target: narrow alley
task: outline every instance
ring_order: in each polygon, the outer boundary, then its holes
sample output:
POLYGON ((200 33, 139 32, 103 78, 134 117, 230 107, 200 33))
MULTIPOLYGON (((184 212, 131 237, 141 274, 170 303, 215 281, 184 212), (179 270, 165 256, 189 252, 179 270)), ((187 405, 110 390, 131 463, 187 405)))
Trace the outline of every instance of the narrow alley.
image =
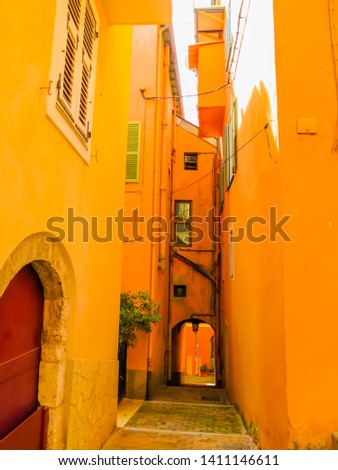
POLYGON ((244 428, 242 421, 235 408, 229 404, 224 391, 220 389, 201 387, 170 387, 162 386, 150 401, 123 399, 118 407, 117 424, 117 429, 103 446, 102 450, 129 450, 133 449, 144 450, 201 450, 206 449, 243 450, 256 449, 255 444, 244 428))
POLYGON ((0 251, 0 450, 98 451, 102 449, 179 450, 220 449, 272 451, 338 450, 338 0, 103 0, 1 0, 2 64, 0 107, 0 216, 2 221, 0 251))

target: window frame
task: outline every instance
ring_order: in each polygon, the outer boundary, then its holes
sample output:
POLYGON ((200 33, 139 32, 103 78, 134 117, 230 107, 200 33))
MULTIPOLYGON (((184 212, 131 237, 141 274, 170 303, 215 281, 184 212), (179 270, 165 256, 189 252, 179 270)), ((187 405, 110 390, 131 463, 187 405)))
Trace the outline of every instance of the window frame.
POLYGON ((97 66, 98 44, 98 39, 100 23, 94 0, 57 0, 50 74, 51 87, 47 97, 47 115, 82 158, 89 164, 92 136, 92 128, 95 82, 97 66), (74 5, 79 5, 80 11, 78 27, 71 12, 74 5), (93 19, 93 29, 88 23, 93 19), (73 41, 67 42, 71 36, 73 41), (83 72, 85 68, 87 75, 83 72), (75 50, 71 50, 74 45, 75 50))
POLYGON ((198 152, 184 152, 184 170, 188 170, 194 171, 198 170, 198 156, 199 156, 198 152), (186 165, 189 163, 186 161, 186 157, 195 157, 196 159, 195 163, 195 167, 190 167, 190 168, 186 165))
POLYGON ((192 216, 192 200, 175 200, 174 203, 174 245, 180 247, 191 247, 192 245, 191 228, 191 224, 190 220, 192 216), (183 226, 186 230, 184 231, 188 233, 188 243, 178 243, 177 240, 182 238, 177 237, 177 232, 178 234, 177 228, 183 226), (177 210, 178 205, 183 203, 189 205, 189 211, 188 217, 184 217, 184 213, 181 217, 177 210))
POLYGON ((187 286, 185 285, 180 285, 174 284, 173 289, 173 296, 176 298, 186 298, 187 296, 187 286), (179 290, 177 289, 182 289, 182 295, 178 295, 177 291, 179 290))

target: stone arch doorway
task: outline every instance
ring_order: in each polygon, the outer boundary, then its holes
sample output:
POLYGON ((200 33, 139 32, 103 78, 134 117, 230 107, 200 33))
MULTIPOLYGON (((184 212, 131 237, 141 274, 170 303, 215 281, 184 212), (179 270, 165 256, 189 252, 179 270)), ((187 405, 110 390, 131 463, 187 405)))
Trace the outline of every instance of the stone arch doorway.
POLYGON ((204 321, 196 319, 186 319, 175 325, 172 330, 172 376, 171 385, 178 385, 216 386, 215 353, 215 332, 213 327, 208 323, 204 321))
POLYGON ((27 265, 33 267, 39 278, 43 289, 43 318, 42 327, 41 358, 39 366, 38 393, 38 402, 40 406, 48 408, 47 449, 63 449, 65 445, 65 421, 64 412, 66 369, 66 347, 68 323, 72 303, 74 284, 74 279, 72 267, 69 257, 62 243, 53 242, 49 237, 47 242, 48 233, 40 233, 32 235, 23 240, 9 256, 0 272, 0 297, 5 292, 12 279, 27 265))

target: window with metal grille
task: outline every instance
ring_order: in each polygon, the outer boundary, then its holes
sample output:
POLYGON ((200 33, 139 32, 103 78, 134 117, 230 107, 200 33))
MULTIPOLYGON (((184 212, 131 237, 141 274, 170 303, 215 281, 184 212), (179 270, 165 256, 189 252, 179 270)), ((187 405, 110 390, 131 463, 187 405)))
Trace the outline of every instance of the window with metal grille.
POLYGON ((56 98, 54 92, 54 84, 47 102, 47 113, 80 154, 88 161, 91 133, 91 124, 93 104, 93 88, 97 50, 99 19, 96 9, 94 0, 58 0, 57 5, 57 23, 55 29, 55 35, 51 71, 51 75, 57 79, 51 83, 55 83, 56 98))
POLYGON ((185 153, 184 156, 184 170, 197 170, 198 168, 198 153, 185 153))
POLYGON ((140 147, 141 129, 141 122, 134 121, 136 122, 128 122, 128 137, 127 146, 126 169, 126 182, 130 183, 132 182, 137 183, 139 180, 140 147))
POLYGON ((186 297, 186 285, 174 285, 174 297, 186 297))

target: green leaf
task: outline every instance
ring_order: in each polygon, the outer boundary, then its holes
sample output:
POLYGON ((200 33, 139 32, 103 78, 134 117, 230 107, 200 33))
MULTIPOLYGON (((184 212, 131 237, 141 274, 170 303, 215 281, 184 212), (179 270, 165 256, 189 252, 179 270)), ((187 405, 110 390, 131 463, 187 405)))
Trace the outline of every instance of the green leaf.
POLYGON ((154 302, 147 291, 140 291, 135 293, 127 292, 120 293, 120 313, 119 336, 119 345, 120 349, 124 343, 131 347, 135 347, 137 338, 136 332, 139 331, 151 332, 152 326, 157 324, 162 318, 159 313, 160 305, 154 302))

